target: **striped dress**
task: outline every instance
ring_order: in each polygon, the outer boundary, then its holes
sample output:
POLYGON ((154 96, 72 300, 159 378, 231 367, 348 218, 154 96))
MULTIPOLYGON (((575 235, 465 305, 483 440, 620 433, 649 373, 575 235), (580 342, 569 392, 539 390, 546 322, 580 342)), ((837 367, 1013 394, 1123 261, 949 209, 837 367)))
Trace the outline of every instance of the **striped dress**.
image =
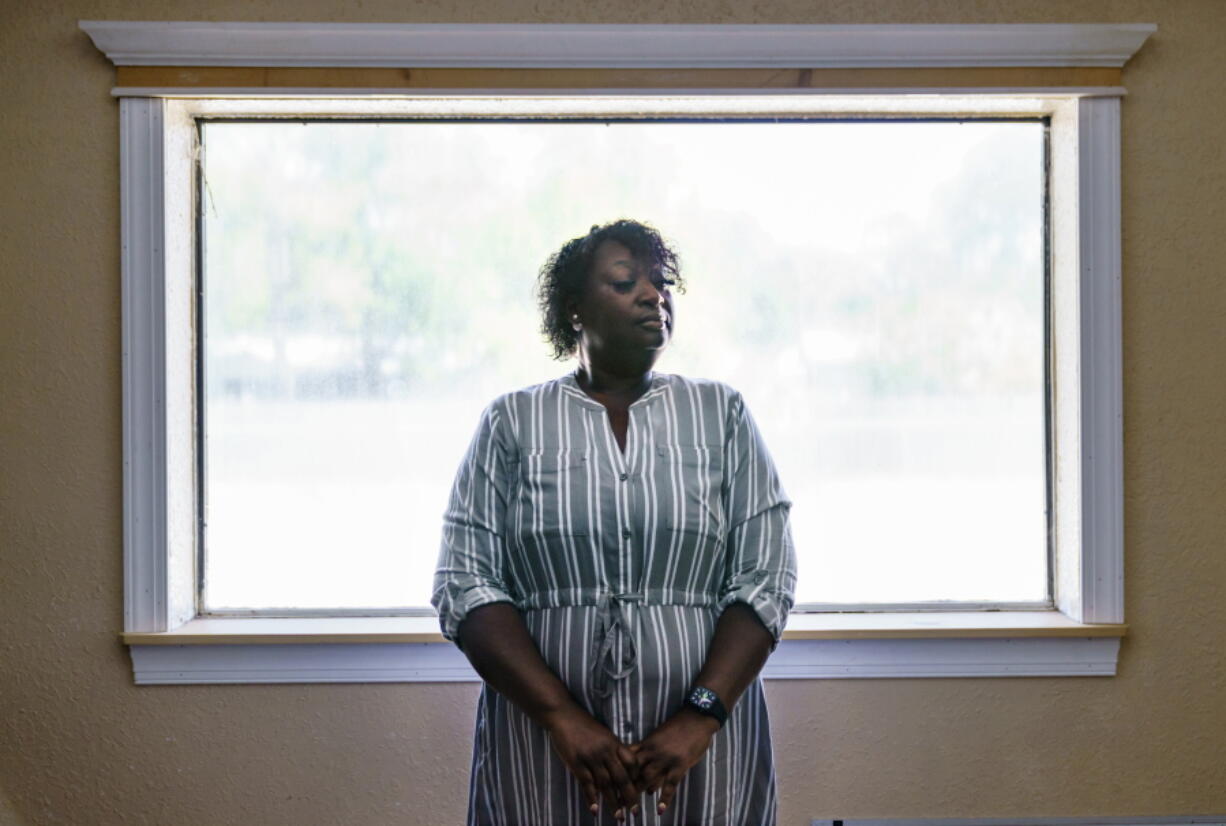
MULTIPOLYGON (((794 598, 795 559, 788 519, 790 503, 741 395, 723 383, 655 373, 649 390, 630 406, 625 452, 618 448, 605 408, 582 391, 572 375, 501 396, 487 407, 455 480, 446 514, 432 601, 438 611, 443 635, 452 642, 466 613, 487 603, 511 602, 518 608, 542 655, 579 703, 627 744, 642 739, 679 708, 703 662, 718 618, 725 607, 738 600, 753 608, 777 644, 794 598)), ((607 804, 596 819, 587 811, 581 789, 552 749, 546 732, 486 684, 478 704, 471 772, 468 824, 615 824, 607 804)), ((775 824, 775 776, 767 711, 760 679, 753 680, 701 761, 689 770, 665 816, 656 815, 654 801, 645 799, 630 824, 775 824)))

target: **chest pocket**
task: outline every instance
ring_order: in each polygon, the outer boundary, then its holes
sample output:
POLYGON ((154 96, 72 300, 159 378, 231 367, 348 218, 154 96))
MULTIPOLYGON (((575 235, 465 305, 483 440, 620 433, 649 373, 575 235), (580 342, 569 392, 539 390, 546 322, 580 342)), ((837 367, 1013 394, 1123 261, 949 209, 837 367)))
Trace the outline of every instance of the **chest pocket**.
POLYGON ((670 459, 670 489, 676 492, 667 506, 667 524, 671 530, 693 535, 704 543, 723 544, 726 521, 723 506, 723 454, 721 446, 689 445, 676 445, 667 449, 670 459))
POLYGON ((588 450, 575 448, 526 448, 520 450, 518 466, 519 490, 519 512, 516 526, 523 538, 552 535, 586 536, 591 532, 588 495, 592 471, 588 450))

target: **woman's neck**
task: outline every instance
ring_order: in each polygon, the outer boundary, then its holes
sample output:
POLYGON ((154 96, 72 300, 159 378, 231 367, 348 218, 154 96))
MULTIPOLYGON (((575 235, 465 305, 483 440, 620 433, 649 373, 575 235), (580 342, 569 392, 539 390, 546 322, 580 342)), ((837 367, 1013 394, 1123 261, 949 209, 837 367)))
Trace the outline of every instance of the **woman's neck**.
POLYGON ((631 401, 643 395, 650 387, 653 377, 650 363, 642 369, 611 369, 605 366, 595 364, 581 357, 580 364, 575 372, 575 378, 581 389, 588 393, 618 400, 625 399, 631 401))

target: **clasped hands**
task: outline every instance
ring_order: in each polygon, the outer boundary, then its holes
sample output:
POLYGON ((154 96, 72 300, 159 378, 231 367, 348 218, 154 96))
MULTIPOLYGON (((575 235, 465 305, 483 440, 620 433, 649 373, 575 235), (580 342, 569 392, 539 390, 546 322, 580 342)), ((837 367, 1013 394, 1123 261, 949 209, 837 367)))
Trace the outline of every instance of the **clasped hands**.
POLYGON ((702 758, 719 726, 716 720, 684 706, 641 741, 631 744, 622 743, 609 729, 580 708, 572 707, 550 717, 545 724, 555 751, 577 780, 593 815, 599 813, 599 797, 618 807, 613 814, 617 820, 625 820, 625 810, 637 813, 642 794, 660 792, 657 809, 662 814, 672 802, 677 786, 688 770, 702 758))

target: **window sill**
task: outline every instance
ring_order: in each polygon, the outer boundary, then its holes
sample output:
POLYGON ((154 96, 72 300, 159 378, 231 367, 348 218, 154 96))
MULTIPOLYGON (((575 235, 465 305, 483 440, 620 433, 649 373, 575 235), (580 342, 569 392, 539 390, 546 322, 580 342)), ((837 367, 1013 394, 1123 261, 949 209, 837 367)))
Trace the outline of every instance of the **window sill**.
MULTIPOLYGON (((1026 612, 929 612, 874 614, 793 614, 783 640, 762 671, 765 679, 809 679, 869 677, 1046 676, 1113 676, 1116 672, 1120 638, 1126 634, 1126 624, 1080 624, 1055 611, 1026 612)), ((137 684, 329 682, 463 682, 480 680, 461 652, 442 638, 434 616, 349 618, 197 618, 167 633, 125 632, 121 639, 130 646, 137 684)))
MULTIPOLYGON (((1124 637, 1126 624, 1085 624, 1074 621, 1057 611, 961 612, 831 613, 791 614, 783 640, 816 640, 955 638, 1124 637)), ((267 618, 196 618, 168 632, 126 632, 121 636, 128 645, 304 644, 447 643, 440 633, 437 619, 432 616, 400 616, 390 617, 267 618)))

